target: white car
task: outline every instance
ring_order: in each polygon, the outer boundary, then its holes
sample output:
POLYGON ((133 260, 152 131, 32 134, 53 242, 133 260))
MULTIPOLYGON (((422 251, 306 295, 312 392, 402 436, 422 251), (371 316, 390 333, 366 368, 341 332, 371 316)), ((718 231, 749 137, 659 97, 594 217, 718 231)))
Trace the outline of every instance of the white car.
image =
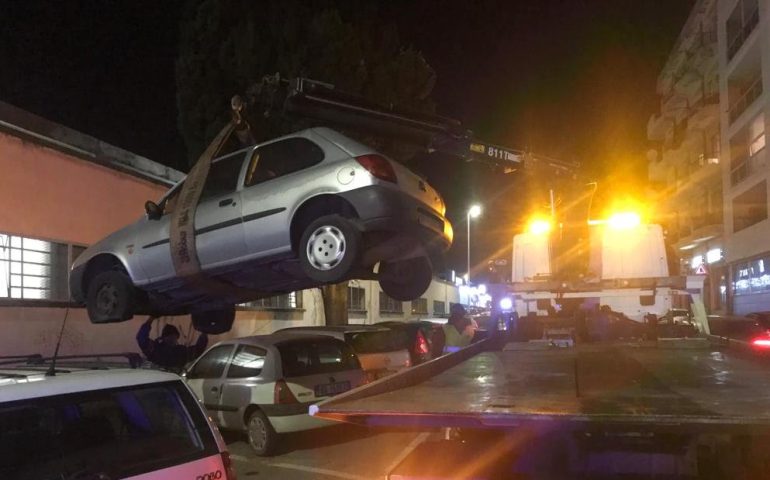
POLYGON ((19 480, 91 480, 116 479, 152 480, 209 478, 235 480, 225 443, 190 390, 178 376, 160 371, 122 367, 109 369, 104 363, 70 358, 60 358, 52 376, 49 363, 38 356, 17 358, 0 357, 0 470, 5 478, 19 480))
POLYGON ((343 342, 328 337, 290 334, 274 334, 241 338, 218 343, 205 352, 184 374, 188 384, 203 403, 213 419, 222 428, 246 432, 251 447, 257 455, 269 455, 274 452, 280 440, 279 434, 323 427, 335 423, 308 416, 309 407, 320 400, 362 385, 365 380, 359 361, 352 349, 343 342))
POLYGON ((346 325, 342 326, 294 327, 282 329, 277 332, 287 333, 312 334, 329 336, 343 341, 350 345, 357 355, 363 369, 366 373, 368 381, 373 381, 412 366, 409 350, 409 340, 405 333, 385 327, 364 325, 346 325))

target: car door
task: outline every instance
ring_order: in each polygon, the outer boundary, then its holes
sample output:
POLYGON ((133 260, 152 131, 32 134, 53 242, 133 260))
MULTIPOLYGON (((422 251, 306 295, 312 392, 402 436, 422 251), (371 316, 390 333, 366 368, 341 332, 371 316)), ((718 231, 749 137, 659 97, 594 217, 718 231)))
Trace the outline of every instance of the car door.
POLYGON ((172 276, 174 272, 170 251, 169 235, 171 214, 176 207, 182 187, 185 182, 180 182, 168 192, 159 204, 163 215, 157 219, 143 218, 141 227, 136 229, 137 235, 135 241, 135 254, 138 258, 147 279, 151 283, 172 276))
POLYGON ((216 160, 212 163, 204 185, 195 215, 196 249, 202 269, 206 270, 236 262, 247 253, 241 216, 242 212, 241 197, 238 186, 245 160, 251 150, 238 152, 216 160))
POLYGON ((251 404, 267 404, 273 402, 273 386, 261 375, 267 358, 267 351, 257 346, 241 344, 237 348, 230 361, 222 387, 220 407, 224 428, 242 429, 244 425, 243 413, 246 407, 251 404))
POLYGON ((235 347, 233 344, 217 345, 208 350, 193 365, 185 375, 186 382, 190 387, 218 425, 222 425, 223 420, 221 415, 220 402, 225 370, 235 347))
POLYGON ((242 191, 244 232, 250 258, 257 258, 290 250, 290 234, 289 229, 291 208, 312 191, 315 177, 306 169, 321 162, 324 158, 324 151, 314 142, 301 136, 277 141, 257 148, 249 163, 244 175, 244 187, 242 191))

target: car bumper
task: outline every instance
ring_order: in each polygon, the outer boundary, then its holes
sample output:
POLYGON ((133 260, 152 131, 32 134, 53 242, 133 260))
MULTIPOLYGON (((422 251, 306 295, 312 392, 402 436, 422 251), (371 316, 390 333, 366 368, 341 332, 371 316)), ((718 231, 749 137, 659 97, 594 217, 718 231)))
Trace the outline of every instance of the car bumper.
POLYGON ((298 404, 276 405, 262 405, 261 408, 271 423, 277 433, 287 433, 314 429, 332 425, 338 422, 320 419, 309 415, 308 413, 310 406, 314 403, 296 403, 298 404))
POLYGON ((451 245, 453 238, 452 224, 442 215, 426 204, 396 189, 378 185, 374 185, 345 192, 339 194, 354 206, 359 217, 363 232, 389 231, 407 234, 418 240, 429 254, 444 253, 451 245))

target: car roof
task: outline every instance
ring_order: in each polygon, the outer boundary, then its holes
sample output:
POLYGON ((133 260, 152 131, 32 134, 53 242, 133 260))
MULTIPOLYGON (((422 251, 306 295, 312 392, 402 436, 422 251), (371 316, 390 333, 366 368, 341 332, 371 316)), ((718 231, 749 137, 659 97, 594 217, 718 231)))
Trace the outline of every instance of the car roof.
POLYGON ((63 394, 98 390, 172 381, 181 381, 180 377, 172 373, 149 369, 118 368, 114 369, 86 369, 68 368, 64 370, 57 370, 57 374, 53 376, 46 375, 44 369, 36 369, 31 366, 9 367, 2 366, 0 370, 0 403, 28 399, 46 397, 63 394))
POLYGON ((281 332, 279 331, 272 334, 252 336, 242 337, 227 340, 219 342, 215 345, 242 344, 247 344, 267 348, 289 341, 308 340, 327 340, 330 338, 324 335, 302 334, 290 332, 281 332))

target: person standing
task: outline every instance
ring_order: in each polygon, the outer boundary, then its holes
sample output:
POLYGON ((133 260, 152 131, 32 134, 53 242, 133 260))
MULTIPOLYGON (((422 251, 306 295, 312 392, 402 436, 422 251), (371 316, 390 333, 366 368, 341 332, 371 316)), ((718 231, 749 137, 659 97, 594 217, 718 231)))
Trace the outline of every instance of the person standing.
POLYGON ((177 373, 181 373, 187 363, 201 355, 205 350, 208 344, 208 338, 205 333, 201 334, 194 345, 189 346, 179 345, 180 332, 174 325, 168 324, 164 325, 160 336, 154 340, 150 340, 150 332, 153 322, 157 317, 150 316, 146 322, 141 326, 137 334, 137 343, 147 359, 151 362, 164 369, 177 373))
POLYGON ((465 308, 459 304, 453 304, 450 310, 450 316, 447 323, 442 327, 443 339, 443 346, 442 350, 444 354, 454 352, 471 344, 475 331, 473 323, 467 316, 465 308))

